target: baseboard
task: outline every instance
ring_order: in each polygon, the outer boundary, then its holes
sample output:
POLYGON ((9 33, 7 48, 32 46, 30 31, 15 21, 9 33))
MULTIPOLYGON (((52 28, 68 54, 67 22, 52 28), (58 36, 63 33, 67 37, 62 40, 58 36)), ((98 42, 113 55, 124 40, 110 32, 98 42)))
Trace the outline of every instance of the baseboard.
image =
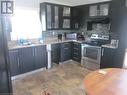
POLYGON ((11 80, 15 80, 15 79, 27 77, 29 75, 42 71, 46 70, 46 68, 42 68, 37 70, 32 71, 22 74, 11 77, 11 80))

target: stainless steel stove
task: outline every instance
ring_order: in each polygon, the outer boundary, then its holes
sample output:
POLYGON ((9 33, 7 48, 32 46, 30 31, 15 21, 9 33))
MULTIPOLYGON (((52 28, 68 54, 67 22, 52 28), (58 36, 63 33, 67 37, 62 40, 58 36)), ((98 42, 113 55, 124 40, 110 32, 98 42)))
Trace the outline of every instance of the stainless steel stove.
POLYGON ((110 43, 110 39, 109 35, 104 35, 92 34, 91 39, 91 41, 82 43, 82 52, 81 65, 91 70, 95 70, 100 68, 101 53, 101 45, 110 43))

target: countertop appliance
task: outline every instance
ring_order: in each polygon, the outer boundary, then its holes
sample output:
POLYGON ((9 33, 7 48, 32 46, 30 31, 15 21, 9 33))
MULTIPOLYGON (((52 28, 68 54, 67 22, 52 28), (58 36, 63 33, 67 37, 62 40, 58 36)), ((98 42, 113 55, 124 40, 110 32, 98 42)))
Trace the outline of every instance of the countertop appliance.
POLYGON ((81 65, 84 66, 89 69, 92 70, 100 69, 100 65, 101 55, 101 45, 103 45, 109 43, 110 43, 110 39, 109 35, 102 35, 96 34, 92 34, 91 36, 91 40, 88 42, 86 42, 82 43, 82 52, 81 65))
POLYGON ((62 42, 62 34, 58 34, 57 36, 59 41, 60 39, 62 42))
POLYGON ((69 40, 77 40, 77 33, 69 33, 68 34, 67 33, 65 37, 67 37, 64 39, 69 40))

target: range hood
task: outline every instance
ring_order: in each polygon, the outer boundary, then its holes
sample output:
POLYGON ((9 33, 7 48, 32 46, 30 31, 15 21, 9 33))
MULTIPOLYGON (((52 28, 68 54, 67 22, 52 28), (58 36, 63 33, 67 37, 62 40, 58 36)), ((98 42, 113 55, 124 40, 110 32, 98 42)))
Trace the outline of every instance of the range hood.
POLYGON ((92 19, 88 19, 87 22, 87 23, 91 23, 93 24, 96 23, 94 24, 98 23, 105 24, 109 24, 110 23, 110 19, 108 18, 90 18, 92 19))
POLYGON ((87 22, 87 30, 92 30, 93 23, 94 24, 110 24, 110 19, 108 18, 92 18, 90 19, 89 19, 85 22, 87 22))

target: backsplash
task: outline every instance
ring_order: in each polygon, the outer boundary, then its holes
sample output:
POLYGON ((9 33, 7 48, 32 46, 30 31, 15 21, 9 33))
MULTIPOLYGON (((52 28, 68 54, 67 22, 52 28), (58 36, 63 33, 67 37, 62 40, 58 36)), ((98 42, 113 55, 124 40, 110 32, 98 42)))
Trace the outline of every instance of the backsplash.
POLYGON ((84 23, 84 26, 80 28, 80 30, 79 31, 84 33, 84 35, 88 36, 92 36, 90 35, 94 33, 103 34, 109 34, 110 28, 110 24, 93 24, 92 26, 92 30, 90 31, 87 30, 87 23, 84 23))
POLYGON ((42 37, 46 38, 49 37, 57 37, 57 34, 64 34, 66 31, 66 33, 70 33, 79 32, 76 30, 51 30, 47 31, 43 31, 42 33, 42 37))

